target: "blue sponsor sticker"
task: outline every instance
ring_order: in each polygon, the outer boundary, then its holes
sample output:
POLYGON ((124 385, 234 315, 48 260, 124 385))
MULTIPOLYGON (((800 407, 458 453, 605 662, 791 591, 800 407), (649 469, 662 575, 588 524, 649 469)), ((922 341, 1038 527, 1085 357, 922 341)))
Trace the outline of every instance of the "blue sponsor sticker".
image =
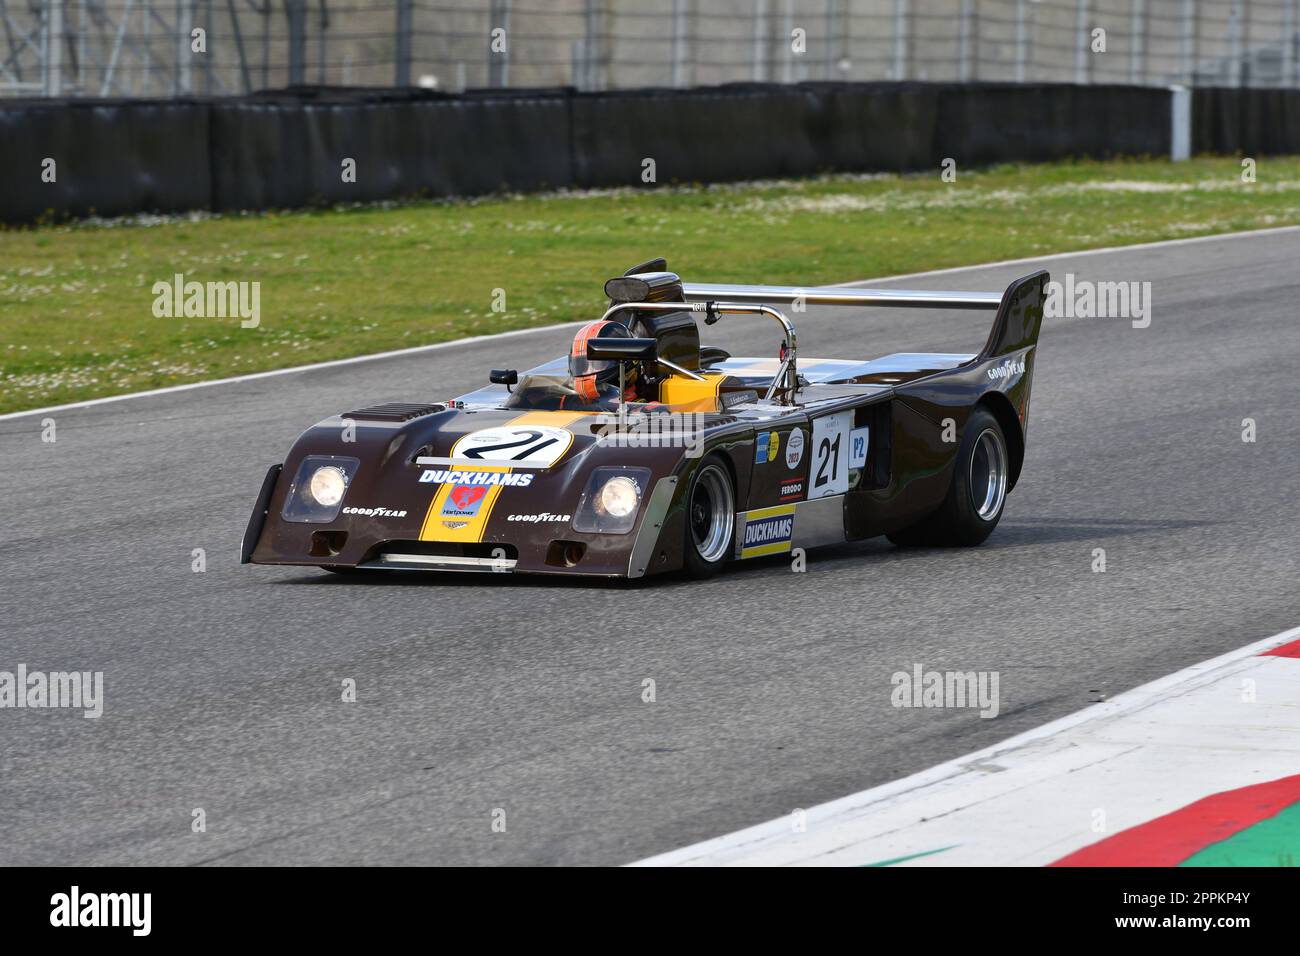
POLYGON ((762 432, 757 435, 756 444, 755 463, 763 463, 767 461, 768 457, 768 450, 771 432, 762 432))

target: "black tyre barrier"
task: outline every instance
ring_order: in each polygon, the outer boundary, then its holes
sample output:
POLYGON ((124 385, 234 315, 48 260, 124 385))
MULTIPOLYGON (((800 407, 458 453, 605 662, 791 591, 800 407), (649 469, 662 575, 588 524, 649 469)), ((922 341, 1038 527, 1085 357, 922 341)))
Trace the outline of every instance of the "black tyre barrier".
MULTIPOLYGON (((453 95, 418 89, 354 89, 299 87, 231 98, 147 100, 0 100, 0 223, 192 210, 257 210, 351 201, 483 195, 498 192, 795 177, 828 172, 937 170, 948 157, 964 169, 1002 162, 1127 155, 1168 155, 1170 95, 1164 88, 1035 84, 805 83, 792 85, 738 84, 680 90, 658 88, 585 94, 571 89, 475 90, 453 95), (355 161, 355 181, 344 181, 343 164, 355 161)), ((1193 98, 1194 150, 1215 153, 1300 151, 1300 90, 1196 89, 1193 98)))
POLYGON ((1192 152, 1226 155, 1238 153, 1249 156, 1292 154, 1300 152, 1300 90, 1239 88, 1195 88, 1192 97, 1192 152))
POLYGON ((209 130, 206 105, 192 100, 143 101, 129 100, 73 100, 65 101, 31 101, 0 106, 0 221, 14 223, 95 215, 116 216, 152 210, 173 211, 208 208, 211 200, 209 130))

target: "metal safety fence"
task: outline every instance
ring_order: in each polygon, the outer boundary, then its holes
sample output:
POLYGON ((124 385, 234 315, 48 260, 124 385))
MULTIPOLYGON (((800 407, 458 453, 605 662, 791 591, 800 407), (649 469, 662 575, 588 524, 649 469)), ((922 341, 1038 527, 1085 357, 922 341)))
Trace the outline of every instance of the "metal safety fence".
POLYGON ((1300 0, 17 0, 15 0, 0 0, 0 95, 150 97, 194 94, 234 95, 291 85, 420 86, 450 91, 476 87, 573 87, 589 90, 662 86, 678 88, 734 82, 872 81, 995 82, 1280 87, 1298 86, 1296 48, 1300 0))

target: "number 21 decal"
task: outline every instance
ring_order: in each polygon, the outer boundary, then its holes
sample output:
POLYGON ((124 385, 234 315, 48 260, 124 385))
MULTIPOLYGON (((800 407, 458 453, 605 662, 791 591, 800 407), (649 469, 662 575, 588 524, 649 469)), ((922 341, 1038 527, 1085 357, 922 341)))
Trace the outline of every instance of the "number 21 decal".
POLYGON ((548 467, 560 459, 572 444, 573 434, 565 429, 540 425, 513 427, 506 426, 476 431, 459 439, 453 447, 452 457, 481 461, 496 464, 513 464, 548 467))
POLYGON ((812 499, 845 493, 848 489, 848 478, 850 451, 850 433, 853 429, 853 411, 845 411, 814 419, 812 423, 812 446, 813 452, 811 485, 808 497, 812 499))

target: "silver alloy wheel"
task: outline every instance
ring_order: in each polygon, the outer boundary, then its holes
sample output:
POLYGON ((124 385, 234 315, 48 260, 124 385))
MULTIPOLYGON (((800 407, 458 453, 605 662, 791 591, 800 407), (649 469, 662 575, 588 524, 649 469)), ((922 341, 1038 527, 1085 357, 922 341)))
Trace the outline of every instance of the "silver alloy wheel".
POLYGON ((714 462, 703 466, 694 483, 689 504, 688 518, 694 545, 700 557, 709 564, 725 558, 730 547, 735 520, 734 498, 729 477, 723 467, 714 462))
POLYGON ((1008 481, 1007 455, 1004 443, 997 431, 987 427, 977 438, 971 455, 968 485, 972 506, 983 521, 991 521, 997 517, 1004 502, 1008 481))

